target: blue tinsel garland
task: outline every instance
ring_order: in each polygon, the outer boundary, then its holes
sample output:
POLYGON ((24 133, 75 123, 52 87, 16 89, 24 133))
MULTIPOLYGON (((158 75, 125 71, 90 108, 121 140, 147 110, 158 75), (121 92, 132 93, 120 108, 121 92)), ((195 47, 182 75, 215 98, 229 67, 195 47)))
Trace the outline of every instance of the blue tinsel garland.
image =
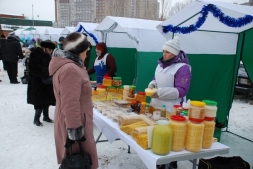
POLYGON ((91 33, 90 33, 87 31, 85 29, 81 24, 79 28, 77 31, 78 32, 82 32, 83 31, 89 35, 95 42, 95 44, 98 44, 99 43, 95 35, 91 33))
POLYGON ((187 34, 195 31, 203 25, 206 20, 207 16, 208 16, 208 12, 211 12, 215 18, 219 19, 219 21, 228 26, 236 28, 244 26, 252 22, 253 20, 253 16, 249 15, 244 15, 246 16, 237 19, 229 16, 227 16, 218 8, 215 5, 211 4, 207 4, 209 5, 204 5, 200 13, 201 15, 198 19, 196 23, 186 27, 173 26, 173 25, 162 26, 162 29, 165 34, 169 32, 187 34))

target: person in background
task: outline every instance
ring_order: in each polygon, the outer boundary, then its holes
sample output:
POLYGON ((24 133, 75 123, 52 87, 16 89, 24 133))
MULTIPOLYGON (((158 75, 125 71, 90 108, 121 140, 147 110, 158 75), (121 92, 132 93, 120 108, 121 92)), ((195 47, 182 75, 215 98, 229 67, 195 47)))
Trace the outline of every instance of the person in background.
POLYGON ((59 44, 58 45, 59 49, 63 50, 63 45, 64 37, 62 35, 59 39, 59 44))
POLYGON ((93 66, 88 70, 88 74, 90 75, 94 73, 96 73, 96 77, 97 83, 103 84, 102 83, 103 77, 105 76, 109 76, 111 77, 116 76, 115 74, 117 70, 117 66, 114 58, 111 54, 107 53, 107 47, 105 43, 103 42, 96 44, 96 53, 97 57, 96 58, 93 66))
POLYGON ((6 70, 4 62, 2 59, 3 59, 3 45, 6 41, 6 39, 5 35, 2 34, 0 37, 0 51, 1 49, 0 54, 0 60, 2 60, 3 64, 3 69, 6 70))
POLYGON ((2 47, 3 51, 3 57, 4 65, 7 71, 8 76, 11 84, 17 84, 21 83, 17 80, 18 70, 18 60, 24 58, 24 56, 22 52, 22 48, 21 46, 19 37, 14 35, 9 35, 11 36, 8 36, 6 41, 3 45, 2 47))
POLYGON ((56 45, 49 40, 45 40, 47 41, 43 41, 36 47, 31 49, 31 53, 29 59, 28 68, 29 66, 29 76, 28 80, 27 99, 27 103, 30 104, 34 105, 35 112, 34 119, 33 123, 37 126, 43 126, 43 125, 40 121, 40 117, 43 111, 43 121, 50 122, 48 123, 53 123, 53 120, 49 118, 49 106, 52 105, 54 106, 56 101, 55 102, 55 97, 53 91, 53 84, 44 84, 41 79, 47 79, 49 76, 48 66, 51 59, 51 54, 56 45))
MULTIPOLYGON (((166 109, 170 112, 173 112, 173 104, 183 104, 184 98, 188 92, 192 75, 191 72, 191 68, 188 61, 188 58, 184 51, 180 50, 180 44, 179 39, 180 38, 176 37, 168 41, 162 46, 163 52, 163 56, 158 60, 158 64, 156 68, 155 73, 153 80, 149 83, 148 88, 157 88, 157 91, 152 97, 150 104, 155 107, 162 107, 162 105, 166 105, 166 109)), ((170 163, 170 169, 177 169, 177 162, 175 161, 170 163)), ((165 167, 165 164, 157 167, 160 169, 165 167)))
POLYGON ((49 66, 49 72, 53 77, 54 91, 56 98, 55 121, 54 126, 55 144, 58 163, 59 165, 67 152, 66 148, 64 148, 67 139, 75 143, 73 144, 72 151, 74 153, 79 151, 79 147, 77 141, 84 141, 81 144, 84 151, 90 154, 92 162, 91 169, 95 169, 98 168, 98 160, 96 146, 93 133, 93 105, 91 97, 92 91, 88 74, 84 66, 84 61, 89 50, 89 43, 86 36, 75 31, 67 36, 64 41, 64 51, 59 49, 55 49, 52 56, 52 59, 49 66))

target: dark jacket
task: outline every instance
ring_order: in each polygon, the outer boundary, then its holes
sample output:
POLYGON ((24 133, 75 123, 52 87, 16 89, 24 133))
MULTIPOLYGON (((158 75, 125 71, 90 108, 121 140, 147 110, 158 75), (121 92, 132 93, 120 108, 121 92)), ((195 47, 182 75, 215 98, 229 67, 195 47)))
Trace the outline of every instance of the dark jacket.
POLYGON ((5 61, 17 63, 18 61, 18 59, 23 59, 24 57, 23 52, 22 54, 22 49, 19 39, 14 36, 9 36, 6 41, 2 47, 3 51, 3 61, 5 61))
POLYGON ((3 46, 6 41, 6 39, 4 38, 0 38, 0 60, 4 59, 3 58, 3 46))
POLYGON ((51 56, 43 51, 40 47, 38 47, 33 49, 30 55, 29 62, 29 77, 27 95, 27 102, 28 104, 32 104, 36 106, 45 105, 55 105, 55 99, 53 91, 53 85, 44 84, 41 79, 44 78, 44 79, 49 77, 49 73, 48 69, 49 63, 51 59, 51 56))

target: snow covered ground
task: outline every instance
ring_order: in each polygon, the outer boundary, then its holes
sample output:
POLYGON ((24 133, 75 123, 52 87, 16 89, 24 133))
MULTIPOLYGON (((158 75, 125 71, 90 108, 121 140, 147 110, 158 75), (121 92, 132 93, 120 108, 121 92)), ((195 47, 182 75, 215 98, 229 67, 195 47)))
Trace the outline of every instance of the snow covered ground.
MULTIPOLYGON (((27 85, 21 84, 10 84, 6 71, 0 71, 0 78, 3 82, 0 82, 0 169, 13 169, 17 168, 22 169, 58 169, 58 166, 56 162, 56 158, 53 131, 53 124, 48 123, 41 121, 45 125, 42 127, 36 127, 33 123, 34 111, 33 106, 26 103, 26 95, 27 85)), ((127 153, 127 145, 121 141, 116 141, 112 144, 106 142, 97 144, 97 147, 99 159, 100 169, 120 169, 146 169, 145 165, 134 151, 132 149, 130 154, 127 153)), ((229 131, 242 136, 250 140, 253 140, 253 108, 252 101, 235 98, 230 114, 229 125, 229 131)), ((221 138, 221 142, 231 148, 230 153, 225 156, 240 156, 252 165, 253 163, 253 142, 248 141, 228 132, 223 132, 221 138)), ((188 161, 180 161, 178 169, 186 169, 190 168, 191 163, 188 161)), ((23 71, 24 67, 20 62, 19 67, 19 77, 23 77, 23 71)), ((54 107, 50 107, 50 116, 53 120, 54 107)), ((99 133, 98 129, 94 126, 94 131, 95 139, 99 133)), ((2 69, 2 61, 0 66, 2 69)))

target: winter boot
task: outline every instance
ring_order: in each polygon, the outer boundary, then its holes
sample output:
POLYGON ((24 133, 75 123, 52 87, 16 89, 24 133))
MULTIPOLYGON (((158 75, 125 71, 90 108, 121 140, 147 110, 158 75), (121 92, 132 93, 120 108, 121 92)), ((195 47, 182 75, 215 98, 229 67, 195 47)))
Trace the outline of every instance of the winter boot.
POLYGON ((33 121, 33 123, 37 126, 42 126, 44 125, 40 122, 40 118, 42 111, 42 109, 35 109, 34 123, 33 121))
POLYGON ((48 123, 53 123, 54 121, 53 120, 49 118, 49 107, 45 108, 43 110, 43 114, 44 118, 43 116, 43 121, 50 122, 48 123))

